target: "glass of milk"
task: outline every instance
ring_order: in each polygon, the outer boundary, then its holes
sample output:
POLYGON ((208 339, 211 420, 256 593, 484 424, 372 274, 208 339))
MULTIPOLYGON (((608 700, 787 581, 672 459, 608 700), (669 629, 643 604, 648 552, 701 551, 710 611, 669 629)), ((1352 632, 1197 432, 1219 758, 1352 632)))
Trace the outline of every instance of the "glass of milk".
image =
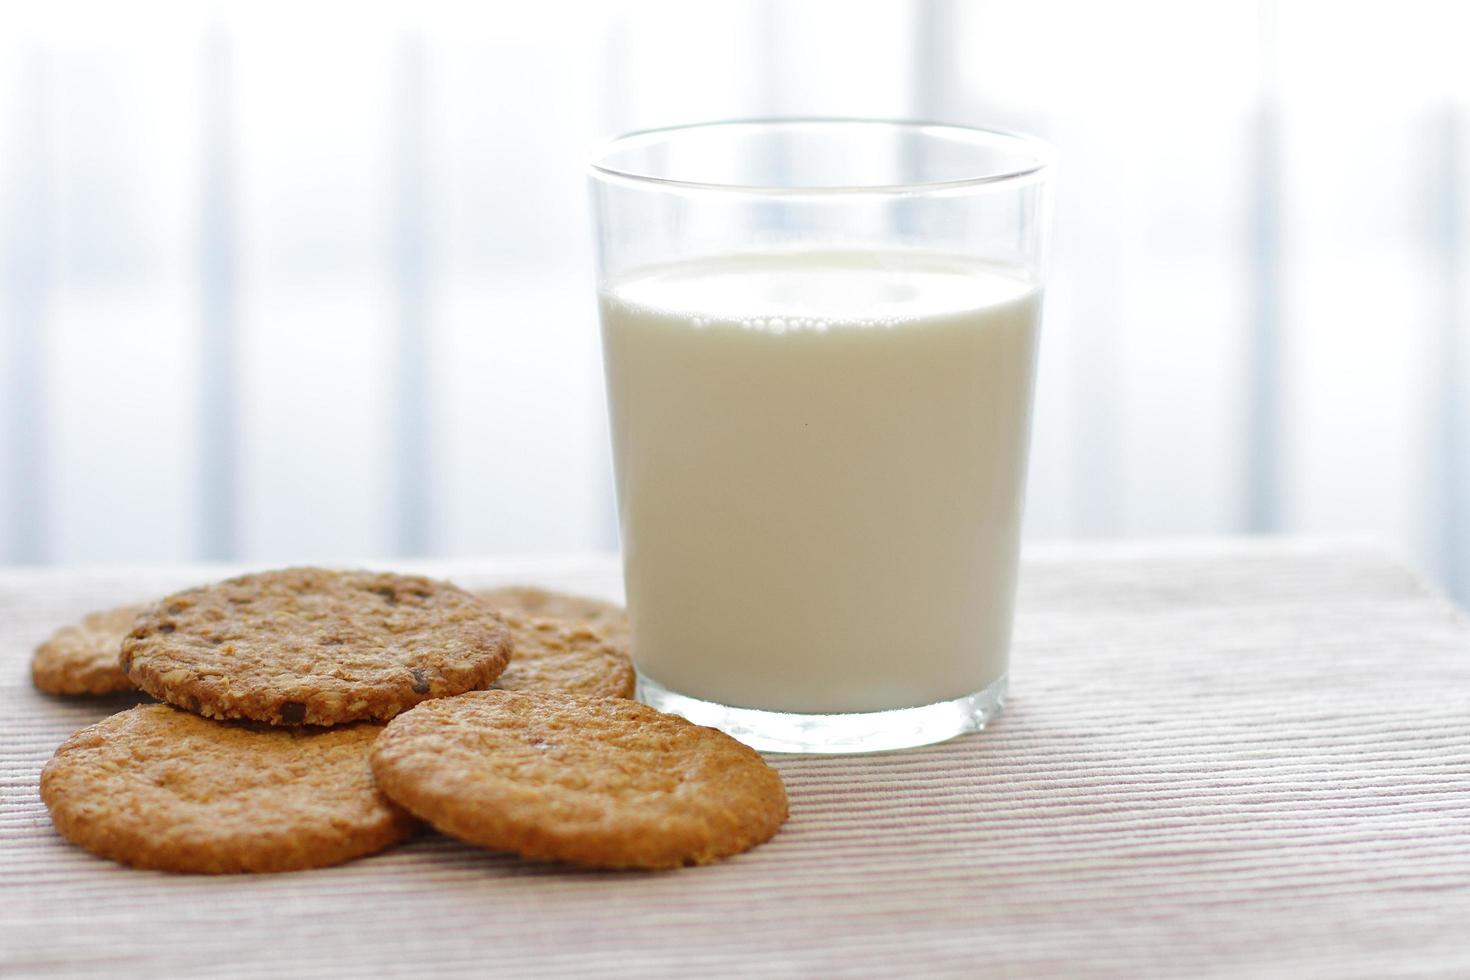
POLYGON ((852 120, 719 122, 629 135, 601 149, 589 174, 597 233, 601 322, 632 648, 641 700, 770 751, 851 753, 926 744, 980 729, 999 712, 1005 698, 1039 320, 1049 231, 1051 169, 1047 147, 1026 137, 944 125, 852 120))

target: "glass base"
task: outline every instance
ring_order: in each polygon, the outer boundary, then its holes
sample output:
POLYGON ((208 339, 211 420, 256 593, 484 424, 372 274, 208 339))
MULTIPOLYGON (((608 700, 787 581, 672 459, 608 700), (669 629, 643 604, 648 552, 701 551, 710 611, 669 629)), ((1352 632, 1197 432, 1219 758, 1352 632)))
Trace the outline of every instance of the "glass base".
POLYGON ((666 688, 640 673, 637 677, 637 699, 657 709, 682 716, 693 723, 717 728, 758 750, 770 752, 840 754, 891 750, 931 744, 982 729, 1001 713, 1008 685, 1005 674, 983 690, 953 700, 909 708, 862 713, 800 714, 731 707, 682 695, 666 688))

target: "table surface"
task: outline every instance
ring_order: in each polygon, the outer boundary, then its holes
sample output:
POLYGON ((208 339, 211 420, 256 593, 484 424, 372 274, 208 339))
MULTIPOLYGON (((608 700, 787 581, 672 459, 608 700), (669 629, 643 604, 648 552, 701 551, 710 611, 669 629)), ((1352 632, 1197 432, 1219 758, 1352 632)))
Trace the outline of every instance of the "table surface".
MULTIPOLYGON (((403 848, 336 868, 273 876, 194 877, 131 870, 90 856, 58 839, 37 796, 38 771, 69 733, 131 702, 48 699, 28 686, 28 654, 49 631, 91 609, 151 596, 231 571, 220 566, 0 570, 0 975, 109 974, 319 976, 448 972, 563 975, 930 975, 1313 976, 1470 975, 1470 621, 1455 607, 1372 546, 1340 542, 1219 540, 1181 543, 1030 549, 1024 564, 1008 710, 988 732, 930 748, 856 757, 771 756, 790 789, 792 820, 771 843, 720 865, 662 873, 601 873, 527 864, 426 833, 403 848)), ((473 585, 526 580, 616 598, 620 587, 615 563, 601 558, 547 562, 405 563, 473 585)))

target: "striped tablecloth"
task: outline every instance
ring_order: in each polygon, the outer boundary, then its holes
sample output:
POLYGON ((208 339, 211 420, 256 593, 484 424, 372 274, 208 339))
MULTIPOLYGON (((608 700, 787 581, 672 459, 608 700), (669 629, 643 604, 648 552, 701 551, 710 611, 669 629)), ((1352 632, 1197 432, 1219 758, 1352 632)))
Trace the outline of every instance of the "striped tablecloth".
MULTIPOLYGON (((771 844, 717 866, 666 873, 597 873, 526 864, 426 834, 404 848, 334 869, 274 876, 207 878, 132 871, 92 857, 56 838, 37 795, 38 770, 66 734, 128 703, 50 700, 28 686, 28 652, 48 631, 88 610, 223 574, 218 566, 0 572, 0 975, 91 974, 316 976, 447 972, 618 977, 896 975, 1212 977, 1470 976, 1470 622, 1380 551, 1341 543, 1217 541, 1030 551, 1025 565, 1009 709, 988 733, 924 749, 852 758, 774 757, 791 792, 792 820, 771 844)), ((616 566, 602 560, 416 566, 474 585, 519 579, 617 597, 616 566)))

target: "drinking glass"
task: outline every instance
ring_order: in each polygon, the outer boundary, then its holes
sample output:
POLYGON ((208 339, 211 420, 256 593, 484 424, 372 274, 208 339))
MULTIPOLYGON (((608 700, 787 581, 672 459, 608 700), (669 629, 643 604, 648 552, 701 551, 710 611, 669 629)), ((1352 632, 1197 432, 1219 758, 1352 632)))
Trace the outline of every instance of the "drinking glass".
POLYGON ((1027 137, 949 125, 867 120, 776 120, 711 123, 633 134, 613 141, 597 153, 590 172, 604 356, 632 649, 641 699, 769 751, 867 752, 930 743, 980 729, 1001 710, 1006 690, 1038 329, 1049 233, 1051 165, 1047 146, 1027 137))

